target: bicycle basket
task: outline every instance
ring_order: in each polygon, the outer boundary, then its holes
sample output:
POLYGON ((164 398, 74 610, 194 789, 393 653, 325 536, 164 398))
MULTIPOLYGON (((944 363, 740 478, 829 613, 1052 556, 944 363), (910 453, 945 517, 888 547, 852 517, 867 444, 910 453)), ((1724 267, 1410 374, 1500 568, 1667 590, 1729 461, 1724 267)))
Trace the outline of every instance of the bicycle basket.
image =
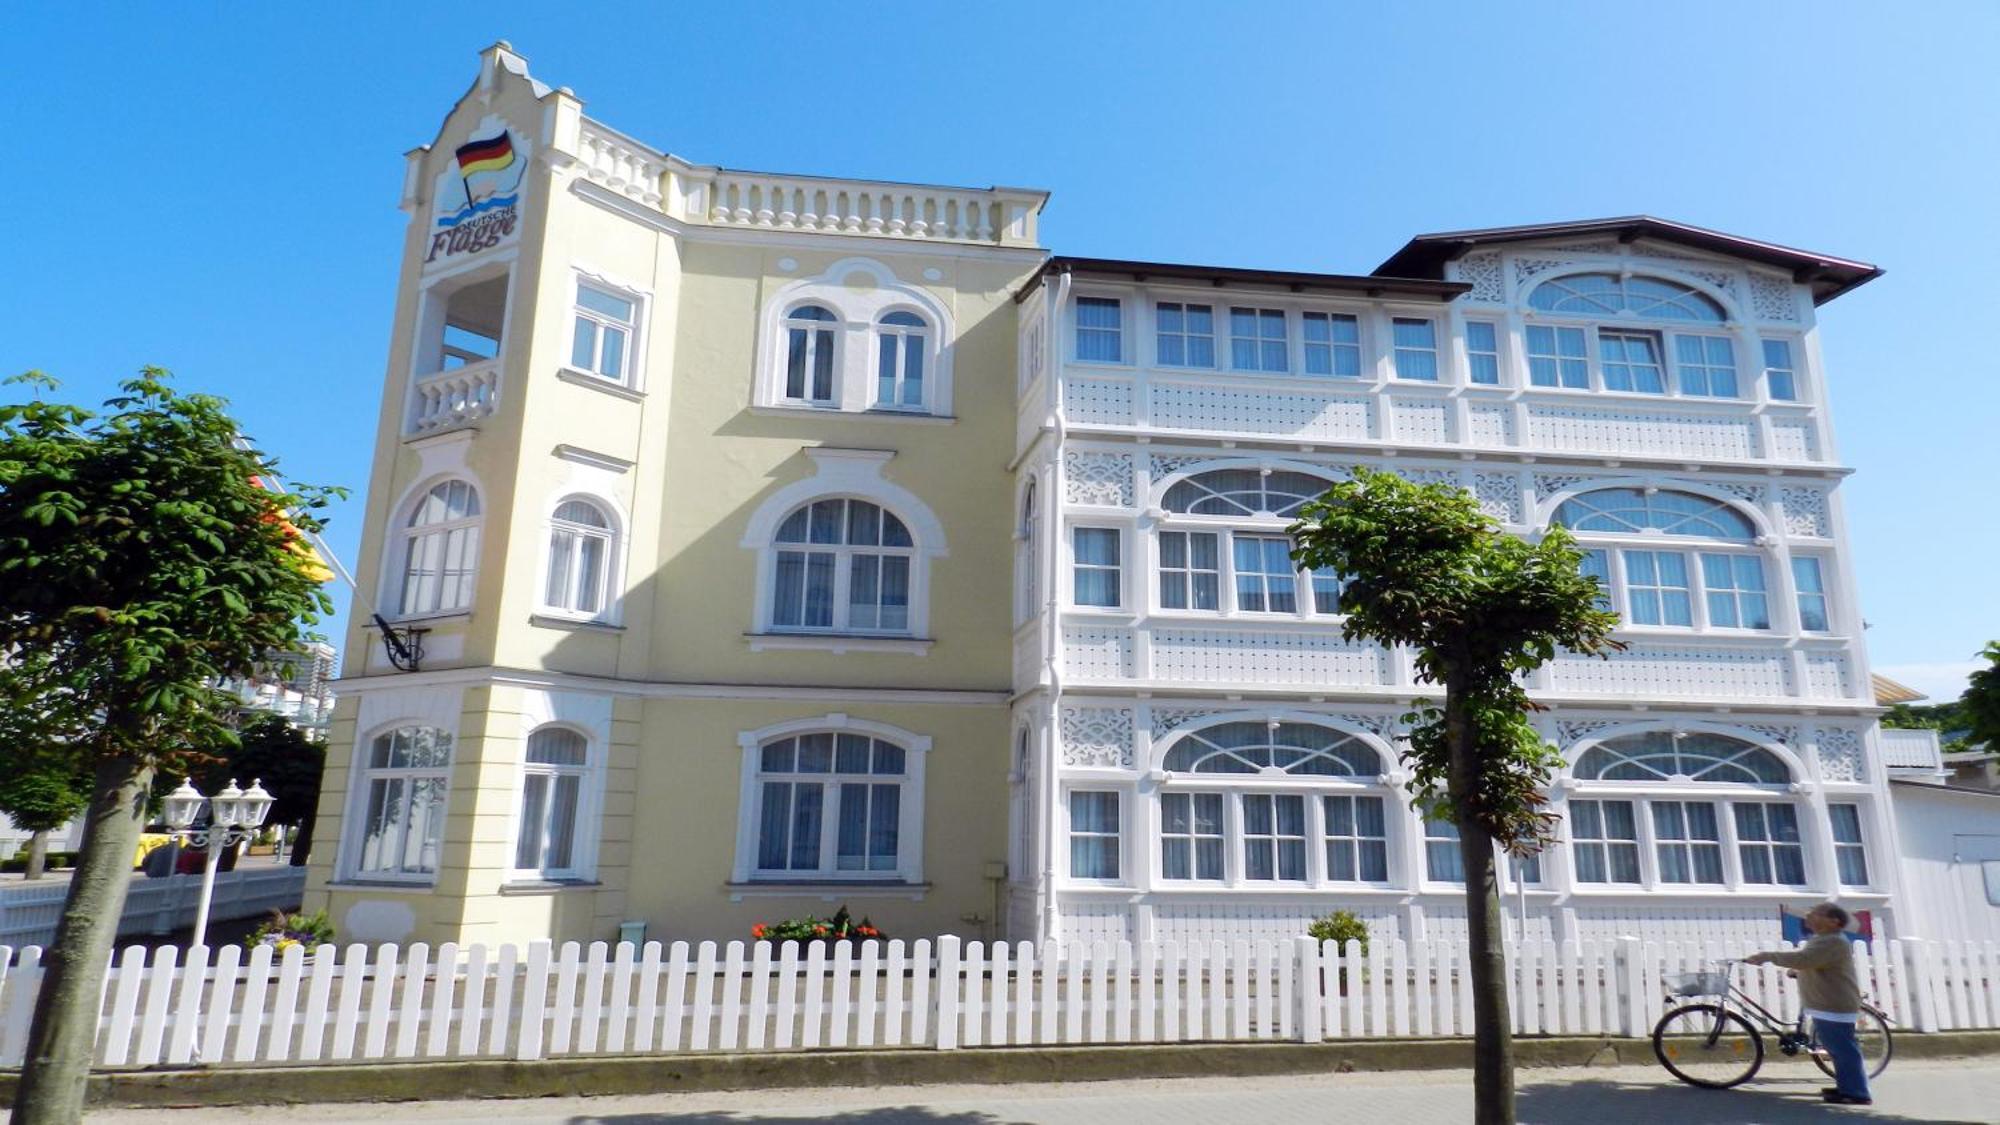
POLYGON ((1667 983, 1670 994, 1675 996, 1694 997, 1723 995, 1729 991, 1729 975, 1723 972, 1703 971, 1668 975, 1667 983))

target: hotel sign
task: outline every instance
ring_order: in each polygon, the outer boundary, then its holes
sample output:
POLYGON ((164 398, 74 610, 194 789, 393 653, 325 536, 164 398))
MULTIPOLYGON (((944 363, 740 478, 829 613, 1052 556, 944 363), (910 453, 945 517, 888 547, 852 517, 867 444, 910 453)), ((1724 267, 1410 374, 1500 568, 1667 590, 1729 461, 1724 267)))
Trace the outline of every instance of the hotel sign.
POLYGON ((472 139, 454 149, 454 162, 438 176, 429 249, 424 260, 428 264, 483 251, 509 240, 518 229, 520 188, 527 165, 525 146, 516 141, 510 130, 503 125, 482 127, 472 139))

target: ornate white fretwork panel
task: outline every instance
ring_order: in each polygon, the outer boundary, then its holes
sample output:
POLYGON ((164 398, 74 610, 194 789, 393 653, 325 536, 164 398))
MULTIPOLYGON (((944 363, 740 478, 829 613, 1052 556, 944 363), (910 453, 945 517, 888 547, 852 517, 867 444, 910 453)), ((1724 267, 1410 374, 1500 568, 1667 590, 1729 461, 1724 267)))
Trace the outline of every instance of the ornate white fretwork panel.
POLYGON ((1817 730, 1818 753, 1821 776, 1824 780, 1832 782, 1860 782, 1866 779, 1860 732, 1846 728, 1822 727, 1817 730))
POLYGON ((1801 486, 1783 488, 1780 493, 1786 532, 1794 536, 1825 538, 1831 536, 1831 522, 1826 492, 1817 488, 1801 486))
POLYGON ((1065 707, 1061 709, 1060 728, 1064 764, 1071 766, 1129 768, 1134 764, 1133 736, 1133 710, 1125 708, 1065 707))
POLYGON ((1064 454, 1065 493, 1069 503, 1130 507, 1134 504, 1134 484, 1132 458, 1124 453, 1069 451, 1064 454))

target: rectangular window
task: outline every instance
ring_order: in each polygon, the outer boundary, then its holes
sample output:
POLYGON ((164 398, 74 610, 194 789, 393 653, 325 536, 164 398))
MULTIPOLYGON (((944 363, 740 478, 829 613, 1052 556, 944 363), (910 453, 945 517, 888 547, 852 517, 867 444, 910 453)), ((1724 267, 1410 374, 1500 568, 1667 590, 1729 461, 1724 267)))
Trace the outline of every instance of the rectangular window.
POLYGON ((1285 315, 1283 310, 1231 307, 1230 314, 1231 353, 1232 369, 1248 371, 1283 372, 1289 368, 1285 315))
POLYGON ((1771 399, 1781 401, 1797 401, 1796 371, 1789 341, 1766 339, 1762 342, 1765 381, 1768 395, 1771 399))
POLYGON ((1865 846, 1858 805, 1837 803, 1828 806, 1835 848, 1834 848, 1840 883, 1845 886, 1861 887, 1869 884, 1865 846))
POLYGON ((1339 601, 1343 586, 1338 572, 1330 568, 1317 568, 1309 574, 1313 599, 1313 612, 1322 615, 1340 615, 1341 611, 1339 601))
POLYGON ((1244 878, 1249 880, 1304 881, 1306 877, 1306 840, 1304 796, 1298 795, 1247 794, 1242 796, 1244 878))
POLYGON ((1157 362, 1163 366, 1210 368, 1215 367, 1214 314, 1210 305, 1161 302, 1156 305, 1156 344, 1157 362))
POLYGON ((1387 845, 1383 800, 1377 796, 1322 796, 1326 840, 1326 877, 1330 882, 1387 883, 1387 845))
POLYGON ((1499 370, 1499 359, 1496 327, 1492 322, 1468 321, 1465 325, 1465 335, 1469 364, 1470 383, 1481 385, 1497 385, 1500 381, 1499 370))
POLYGON ((1590 388, 1590 382, 1585 332, 1580 328, 1530 325, 1526 332, 1530 381, 1532 385, 1586 390, 1590 388))
POLYGON ((1599 592, 1595 600, 1597 609, 1605 611, 1614 610, 1611 594, 1611 582, 1608 551, 1601 549, 1585 549, 1579 568, 1581 574, 1597 579, 1599 592))
POLYGON ((1662 366, 1659 336, 1650 333, 1600 329, 1598 333, 1602 379, 1606 390, 1661 394, 1666 390, 1662 366))
POLYGON ((571 363, 572 368, 618 382, 625 381, 628 348, 633 329, 636 307, 633 301, 596 287, 579 283, 574 318, 571 363))
POLYGON ((1770 629, 1767 593, 1761 560, 1754 556, 1712 553, 1704 553, 1700 556, 1710 626, 1715 627, 1755 629, 1770 629))
POLYGON ((1586 883, 1635 884, 1641 882, 1636 819, 1632 802, 1619 800, 1572 800, 1569 805, 1572 846, 1577 881, 1586 883))
POLYGON ((1264 536, 1235 533, 1232 537, 1238 610, 1252 612, 1296 613, 1296 571, 1290 557, 1290 540, 1282 536, 1264 536))
POLYGON ((1393 318, 1392 329, 1395 373, 1399 379, 1427 381, 1438 381, 1438 370, 1435 323, 1428 318, 1393 318))
POLYGON ((1073 528, 1075 588, 1075 601, 1078 605, 1116 608, 1121 605, 1120 533, 1113 528, 1073 528))
POLYGON ((1076 357, 1080 362, 1122 363, 1122 304, 1117 298, 1077 297, 1075 307, 1076 357))
POLYGON ((1801 630, 1808 632, 1827 632, 1830 628, 1827 597, 1821 563, 1818 558, 1810 556, 1795 556, 1791 559, 1801 630))
POLYGON ((1633 624, 1692 627, 1692 619, 1687 556, 1678 552, 1634 550, 1623 550, 1621 554, 1625 572, 1629 619, 1633 624))
POLYGON ((1509 875, 1517 886, 1534 886, 1542 883, 1541 855, 1536 854, 1525 857, 1507 855, 1509 875))
POLYGON ((1655 801, 1651 804, 1660 881, 1671 883, 1720 884, 1724 882, 1720 831, 1714 804, 1703 802, 1655 801))
POLYGON ((1174 793, 1161 795, 1161 825, 1163 876, 1168 879, 1218 881, 1224 879, 1224 795, 1217 793, 1174 793))
POLYGON ((1738 384, 1732 342, 1726 337, 1677 334, 1674 338, 1680 394, 1719 397, 1738 397, 1738 384))
POLYGON ((1803 849, 1796 808, 1788 804, 1737 802, 1733 806, 1744 881, 1749 883, 1803 886, 1806 882, 1803 849))
POLYGON ((777 628, 827 629, 833 626, 836 556, 829 552, 782 550, 777 553, 772 624, 777 628))
POLYGON ((1162 531, 1158 535, 1160 591, 1161 606, 1165 609, 1219 610, 1219 590, 1220 570, 1217 533, 1162 531))
POLYGON ((1362 374, 1358 319, 1354 315, 1320 312, 1301 313, 1303 334, 1305 370, 1308 375, 1327 375, 1341 377, 1358 377, 1362 374))
POLYGON ((1113 880, 1120 877, 1119 793, 1110 791, 1072 791, 1069 796, 1070 824, 1070 873, 1073 878, 1113 880))
POLYGON ((1464 883, 1465 875, 1460 844, 1460 832, 1454 822, 1426 817, 1424 821, 1426 867, 1428 879, 1438 882, 1464 883))

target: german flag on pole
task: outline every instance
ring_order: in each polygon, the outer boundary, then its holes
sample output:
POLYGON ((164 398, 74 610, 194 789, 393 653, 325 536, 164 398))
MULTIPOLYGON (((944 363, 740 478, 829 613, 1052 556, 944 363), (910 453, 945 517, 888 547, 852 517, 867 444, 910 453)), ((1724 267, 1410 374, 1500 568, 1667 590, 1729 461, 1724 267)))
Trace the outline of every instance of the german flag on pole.
POLYGON ((510 133, 504 130, 498 135, 491 138, 475 140, 456 148, 455 154, 462 179, 477 173, 496 171, 509 167, 513 163, 515 156, 510 133))
MULTIPOLYGON (((335 573, 316 548, 286 514, 274 507, 263 518, 265 522, 279 524, 286 540, 285 550, 293 556, 293 563, 305 576, 314 581, 323 583, 335 577, 335 573)), ((259 488, 268 492, 282 492, 282 490, 260 476, 252 476, 251 481, 259 488)))

